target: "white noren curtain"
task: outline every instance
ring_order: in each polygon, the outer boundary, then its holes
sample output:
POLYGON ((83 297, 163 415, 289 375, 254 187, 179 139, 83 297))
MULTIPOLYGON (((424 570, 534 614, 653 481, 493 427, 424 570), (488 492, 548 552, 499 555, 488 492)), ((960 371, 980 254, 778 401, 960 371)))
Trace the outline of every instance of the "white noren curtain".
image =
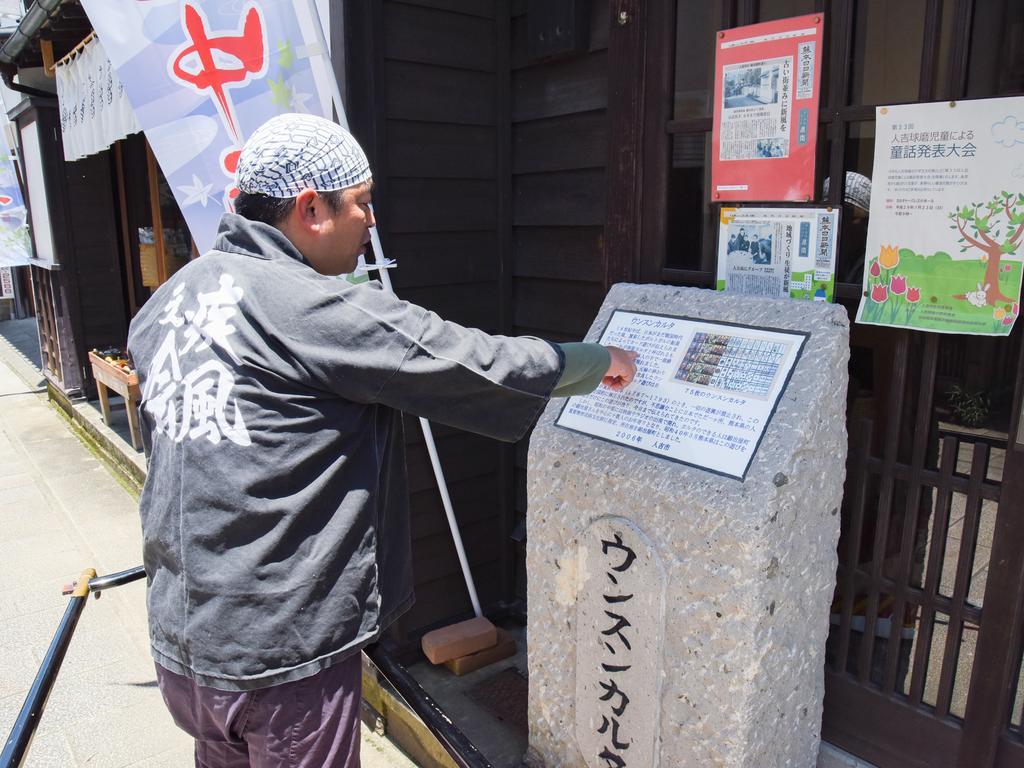
POLYGON ((140 130, 122 83, 98 40, 94 38, 71 59, 55 69, 65 160, 72 161, 106 149, 114 142, 140 130))

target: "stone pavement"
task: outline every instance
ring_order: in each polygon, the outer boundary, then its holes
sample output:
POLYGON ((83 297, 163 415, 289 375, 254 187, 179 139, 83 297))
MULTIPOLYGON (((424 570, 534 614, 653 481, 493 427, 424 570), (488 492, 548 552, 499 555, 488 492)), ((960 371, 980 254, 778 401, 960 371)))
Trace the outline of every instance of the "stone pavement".
MULTIPOLYGON (((24 333, 22 326, 0 325, 0 373, 0 579, 4 585, 0 614, 0 731, 6 739, 66 605, 60 588, 89 566, 102 575, 141 564, 140 532, 135 500, 71 431, 49 403, 30 355, 20 354, 5 337, 24 333)), ((148 649, 143 581, 106 591, 101 600, 89 599, 26 761, 27 768, 182 768, 192 765, 190 740, 173 725, 161 702, 148 649)), ((363 768, 415 766, 390 743, 363 727, 363 768)))

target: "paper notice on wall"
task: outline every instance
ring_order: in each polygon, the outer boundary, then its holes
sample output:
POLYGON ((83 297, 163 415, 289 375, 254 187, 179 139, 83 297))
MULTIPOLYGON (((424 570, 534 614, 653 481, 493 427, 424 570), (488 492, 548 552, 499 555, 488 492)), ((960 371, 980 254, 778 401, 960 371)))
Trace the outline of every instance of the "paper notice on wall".
POLYGON ((862 296, 856 322, 946 333, 1009 336, 1019 316, 1024 259, 1024 97, 889 106, 877 108, 875 153, 862 296))
POLYGON ((717 290, 756 296, 832 301, 834 293, 836 246, 838 227, 838 211, 826 208, 740 208, 730 207, 721 209, 718 251, 717 290))
POLYGON ((12 267, 0 267, 0 299, 14 299, 14 285, 12 267))
POLYGON ((711 201, 741 201, 770 200, 809 201, 813 198, 814 170, 820 74, 820 55, 824 15, 816 14, 724 30, 716 36, 716 70, 712 156, 711 201))

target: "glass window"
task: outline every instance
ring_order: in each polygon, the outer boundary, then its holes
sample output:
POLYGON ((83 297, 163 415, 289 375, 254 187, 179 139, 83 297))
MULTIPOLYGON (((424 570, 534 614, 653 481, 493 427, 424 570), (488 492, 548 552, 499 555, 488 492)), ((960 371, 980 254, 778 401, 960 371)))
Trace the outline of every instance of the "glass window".
POLYGON ((856 0, 853 36, 853 54, 850 95, 851 104, 881 104, 914 101, 919 97, 926 0, 902 0, 898 4, 884 0, 856 0))
POLYGON ((982 98, 1024 93, 1024 4, 1017 0, 998 0, 994 2, 975 3, 974 10, 968 72, 967 97, 972 98, 982 98))
POLYGON ((147 154, 152 227, 140 227, 138 232, 140 255, 145 285, 153 287, 154 277, 157 285, 161 284, 188 262, 194 253, 190 233, 172 192, 150 149, 147 144, 147 154), (147 271, 150 277, 146 281, 147 271))
POLYGON ((163 173, 158 169, 158 179, 160 220, 163 237, 165 272, 165 280, 188 263, 192 255, 192 242, 189 229, 163 173))
POLYGON ((875 124, 874 120, 855 122, 849 124, 846 144, 844 150, 844 167, 849 171, 853 171, 870 178, 873 172, 875 136, 875 124))
POLYGON ((954 23, 955 13, 955 0, 944 0, 942 4, 937 55, 935 59, 935 84, 931 95, 937 100, 951 98, 949 77, 950 71, 950 63, 953 49, 954 41, 958 31, 954 23))
MULTIPOLYGON (((818 3, 813 0, 760 0, 756 17, 758 23, 772 21, 813 14, 819 12, 818 3)), ((821 77, 819 89, 819 103, 823 105, 827 104, 829 76, 830 58, 827 54, 827 48, 817 53, 821 58, 821 77)), ((825 14, 825 25, 831 24, 832 20, 831 14, 825 14)), ((825 44, 827 46, 828 32, 826 28, 825 44)))
POLYGON ((679 269, 711 271, 714 267, 714 253, 715 230, 712 226, 712 218, 718 208, 708 204, 710 179, 704 170, 710 166, 710 133, 677 134, 672 137, 672 170, 670 174, 667 216, 666 266, 679 269))
POLYGON ((850 123, 844 149, 844 159, 845 175, 839 246, 837 254, 837 281, 858 284, 862 283, 872 182, 875 136, 875 121, 850 123))
POLYGON ((762 22, 788 18, 812 13, 816 11, 816 4, 814 0, 761 0, 759 4, 758 21, 762 22))
POLYGON ((677 11, 676 52, 686 51, 686 55, 676 55, 674 105, 674 119, 710 116, 710 103, 714 85, 715 33, 723 27, 720 1, 719 2, 679 3, 677 11))

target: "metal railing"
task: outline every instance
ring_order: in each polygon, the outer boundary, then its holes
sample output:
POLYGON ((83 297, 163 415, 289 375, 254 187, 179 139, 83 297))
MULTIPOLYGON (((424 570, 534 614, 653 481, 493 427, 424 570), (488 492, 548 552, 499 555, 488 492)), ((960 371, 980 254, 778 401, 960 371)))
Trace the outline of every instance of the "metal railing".
MULTIPOLYGON (((94 569, 86 569, 74 584, 64 591, 72 596, 0 756, 0 768, 22 768, 77 625, 90 594, 99 597, 102 591, 145 578, 143 566, 133 568, 104 576, 97 576, 94 569)), ((406 701, 460 768, 492 768, 489 762, 408 672, 378 645, 367 647, 364 651, 388 681, 406 701)))
POLYGON ((97 578, 95 569, 88 569, 83 572, 71 590, 71 598, 6 743, 0 757, 0 767, 5 768, 19 768, 23 764, 45 708, 51 691, 90 593, 98 595, 105 589, 116 587, 142 578, 146 575, 142 566, 97 578))

